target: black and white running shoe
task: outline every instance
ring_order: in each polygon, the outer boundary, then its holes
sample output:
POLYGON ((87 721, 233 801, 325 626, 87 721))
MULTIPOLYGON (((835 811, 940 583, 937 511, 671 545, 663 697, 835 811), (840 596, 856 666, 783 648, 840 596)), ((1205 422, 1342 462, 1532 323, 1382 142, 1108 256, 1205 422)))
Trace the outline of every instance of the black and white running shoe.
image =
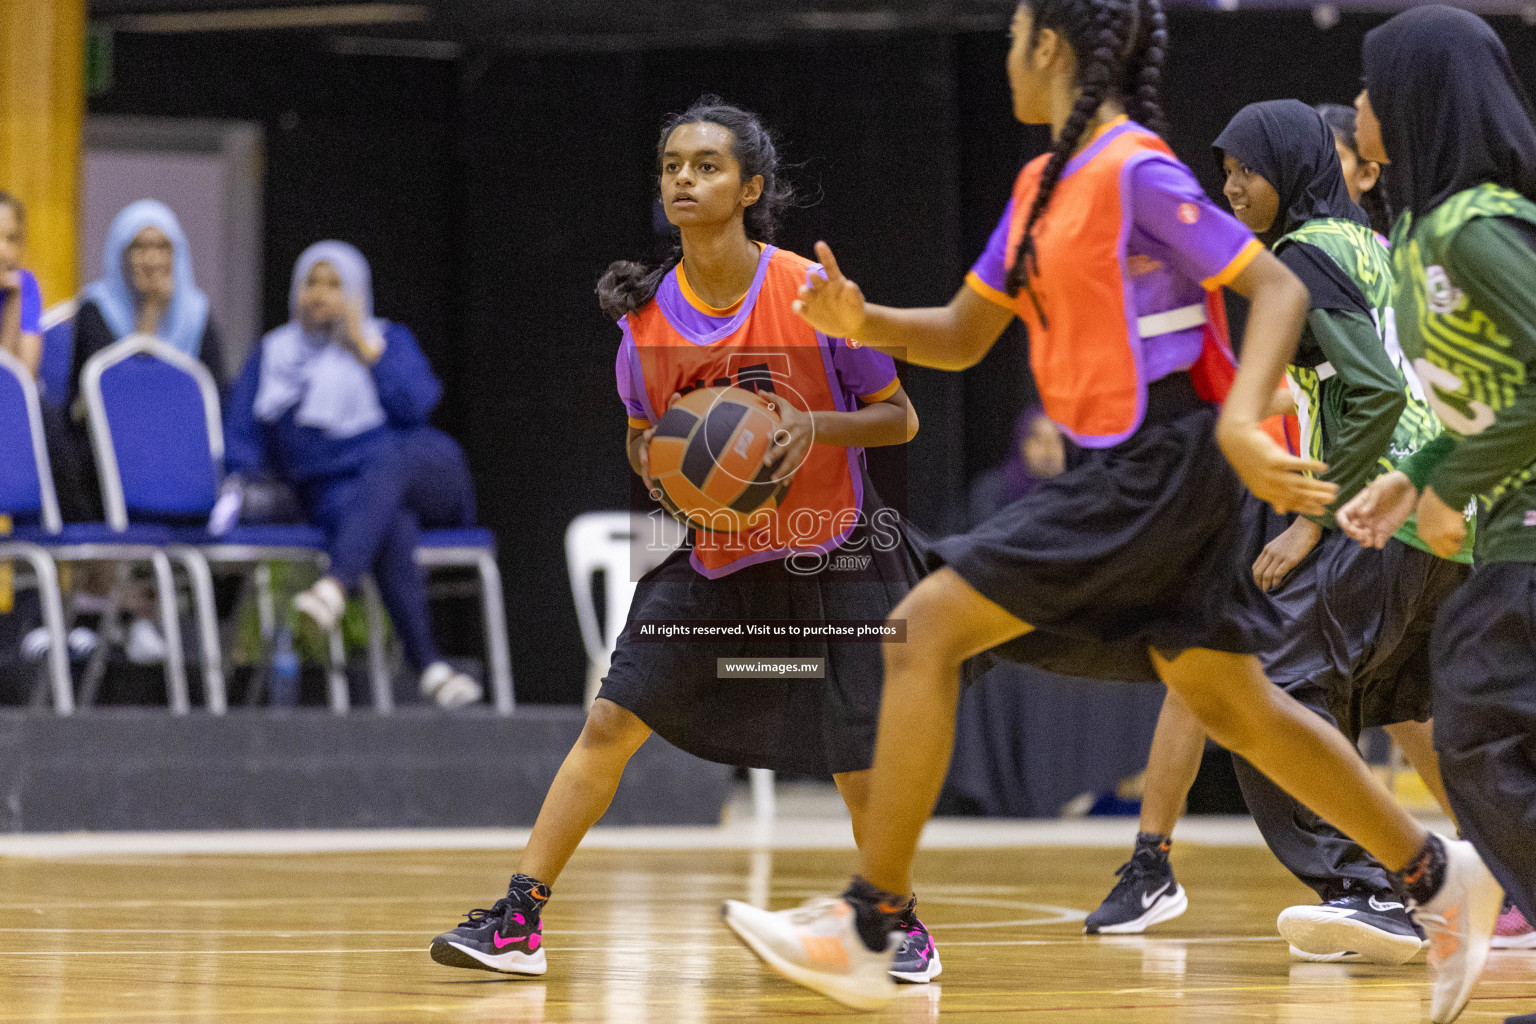
POLYGON ((1139 934, 1151 926, 1180 916, 1187 910, 1188 900, 1184 889, 1175 879, 1167 857, 1147 857, 1139 853, 1118 869, 1119 881, 1097 910, 1086 918, 1085 934, 1139 934))
POLYGON ((1418 953, 1423 943, 1423 934, 1407 909, 1397 896, 1389 892, 1366 895, 1347 894, 1318 905, 1301 905, 1288 908, 1279 915, 1277 926, 1280 935, 1290 944, 1292 956, 1313 962, 1360 962, 1395 966, 1405 963, 1418 953))
POLYGON ((521 975, 544 975, 547 969, 545 953, 542 943, 542 908, 547 899, 548 888, 542 886, 518 887, 515 879, 507 897, 498 900, 488 909, 471 909, 463 924, 433 939, 429 953, 434 961, 447 966, 521 975))

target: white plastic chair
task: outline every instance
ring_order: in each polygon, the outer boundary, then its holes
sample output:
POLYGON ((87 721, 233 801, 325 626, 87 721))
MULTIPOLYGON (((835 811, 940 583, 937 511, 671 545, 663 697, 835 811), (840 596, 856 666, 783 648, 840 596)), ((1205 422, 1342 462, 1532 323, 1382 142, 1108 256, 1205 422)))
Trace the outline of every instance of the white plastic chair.
MULTIPOLYGON (((679 522, 658 512, 645 517, 627 512, 596 512, 582 514, 572 521, 566 532, 566 553, 581 634, 589 661, 585 700, 589 707, 596 696, 625 623, 639 577, 659 564, 686 540, 686 530, 679 522), (599 626, 592 578, 600 571, 604 573, 605 598, 605 623, 599 626)), ((751 769, 749 773, 755 823, 754 836, 759 845, 768 845, 775 813, 774 773, 767 769, 751 769)))
POLYGON ((626 512, 593 512, 580 515, 569 524, 565 539, 567 560, 582 639, 589 661, 584 701, 589 708, 607 671, 634 596, 638 578, 661 563, 686 540, 686 530, 678 521, 661 514, 643 516, 626 512), (599 624, 594 593, 594 577, 599 571, 605 575, 604 625, 599 624))

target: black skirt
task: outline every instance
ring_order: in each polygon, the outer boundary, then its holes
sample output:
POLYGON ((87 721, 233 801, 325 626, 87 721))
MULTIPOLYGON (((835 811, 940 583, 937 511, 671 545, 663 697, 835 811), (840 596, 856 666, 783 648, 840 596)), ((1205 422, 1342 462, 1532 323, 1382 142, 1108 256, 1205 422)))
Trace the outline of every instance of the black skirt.
POLYGON ((1110 449, 1074 449, 1070 467, 966 534, 938 541, 933 552, 977 591, 1035 629, 993 651, 1008 659, 1066 674, 1111 680, 1156 681, 1149 648, 1168 658, 1196 648, 1255 655, 1272 645, 1283 622, 1279 613, 1253 582, 1248 568, 1251 539, 1242 509, 1250 497, 1214 441, 1215 408, 1199 399, 1186 373, 1156 381, 1149 389, 1147 416, 1135 435, 1110 449))
POLYGON ((872 761, 883 674, 882 643, 820 638, 771 642, 747 636, 707 640, 637 640, 632 634, 636 623, 648 620, 801 621, 884 620, 921 576, 926 543, 890 509, 885 509, 865 478, 865 518, 825 568, 813 573, 793 572, 782 559, 751 565, 717 579, 705 578, 690 565, 690 548, 680 549, 639 581, 628 619, 598 696, 628 709, 669 742, 697 756, 726 764, 819 775, 868 769, 872 761), (716 658, 823 658, 825 679, 718 678, 716 658), (877 529, 867 525, 878 509, 883 522, 877 529))

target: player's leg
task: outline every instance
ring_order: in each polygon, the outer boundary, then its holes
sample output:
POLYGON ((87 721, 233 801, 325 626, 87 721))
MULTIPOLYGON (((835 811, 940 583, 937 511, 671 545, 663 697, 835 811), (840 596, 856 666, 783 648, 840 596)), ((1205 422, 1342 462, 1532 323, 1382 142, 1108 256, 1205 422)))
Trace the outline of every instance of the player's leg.
MULTIPOLYGON (((1322 903, 1291 906, 1280 913, 1276 926, 1296 957, 1317 962, 1358 961, 1394 965, 1405 963, 1420 951, 1423 939, 1389 873, 1359 845, 1295 799, 1240 757, 1234 757, 1234 766, 1246 804, 1272 852, 1291 873, 1318 893, 1322 903)), ((1330 724, 1334 724, 1326 709, 1306 700, 1308 692, 1290 692, 1330 724)))
POLYGON ((1433 720, 1424 722, 1410 721, 1390 724, 1383 727, 1391 739, 1401 748, 1408 763, 1416 770, 1426 787, 1444 812, 1454 820, 1455 816, 1441 776, 1439 757, 1433 747, 1433 720))
POLYGON ((1218 742, 1247 760, 1296 798, 1356 840, 1394 875, 1420 909, 1418 919, 1428 932, 1431 944, 1429 963, 1434 989, 1430 1014, 1437 1023, 1452 1020, 1462 1009, 1483 966, 1501 899, 1499 886, 1470 845, 1429 834, 1400 807, 1343 736, 1267 680, 1256 658, 1195 648, 1169 661, 1153 652, 1154 664, 1168 685, 1179 692, 1218 742))
POLYGON ((1085 920, 1085 933, 1141 933, 1154 924, 1176 918, 1187 910, 1187 894, 1174 877, 1169 859, 1173 831, 1200 768, 1206 742, 1206 730, 1176 693, 1169 689, 1159 715, 1145 772, 1139 831, 1131 859, 1118 869, 1119 880, 1099 908, 1085 920))
MULTIPOLYGON (((890 967, 891 976, 902 982, 923 983, 937 978, 942 971, 938 950, 925 926, 916 915, 916 898, 914 894, 896 925, 902 936, 890 967)), ((835 773, 834 780, 849 812, 856 844, 861 845, 865 833, 870 771, 835 773)))
POLYGON ((464 924, 434 939, 430 951, 434 960, 445 965, 518 974, 540 975, 547 970, 543 946, 541 916, 553 885, 583 838, 610 805, 629 760, 652 732, 635 714, 611 701, 600 697, 594 701, 581 734, 563 762, 545 798, 521 860, 519 873, 512 876, 507 895, 485 910, 472 910, 464 924))
POLYGON ((1494 945, 1518 948, 1536 946, 1524 921, 1536 908, 1536 739, 1536 614, 1536 566, 1522 563, 1494 563, 1479 570, 1447 603, 1437 627, 1433 651, 1436 691, 1434 736, 1446 787, 1464 835, 1477 846, 1513 901, 1509 913, 1502 915, 1494 945))
POLYGON ((726 904, 725 921, 754 952, 785 976, 855 1008, 874 1008, 892 997, 892 985, 887 970, 900 939, 896 928, 912 897, 911 865, 923 827, 931 813, 945 776, 951 752, 962 665, 967 658, 1028 632, 1030 627, 976 591, 951 569, 944 567, 918 584, 890 615, 907 621, 907 643, 884 645, 885 676, 878 735, 859 852, 861 874, 841 899, 822 899, 795 910, 772 913, 731 900, 726 904))

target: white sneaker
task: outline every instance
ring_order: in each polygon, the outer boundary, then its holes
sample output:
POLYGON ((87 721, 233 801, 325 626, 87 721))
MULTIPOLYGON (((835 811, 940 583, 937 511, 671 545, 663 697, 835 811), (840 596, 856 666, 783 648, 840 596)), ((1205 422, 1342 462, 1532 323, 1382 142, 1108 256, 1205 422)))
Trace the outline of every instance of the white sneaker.
POLYGON ((51 638, 48 628, 40 626, 32 629, 23 637, 20 646, 20 653, 23 660, 28 662, 41 661, 48 653, 51 646, 51 638))
POLYGON ((1431 1020, 1436 1024, 1449 1024, 1462 1013, 1488 957, 1493 932, 1502 903, 1502 890, 1469 842, 1441 838, 1446 854, 1445 880, 1435 897, 1415 911, 1415 917, 1427 932, 1429 944, 1428 965, 1432 985, 1431 1020))
POLYGON ((293 598, 293 607, 307 616, 323 630, 329 632, 335 628, 345 610, 346 596, 339 584, 326 576, 293 598))
POLYGON ((94 653, 99 641, 97 633, 93 630, 83 627, 76 627, 67 633, 67 641, 71 657, 76 660, 84 660, 94 653))
POLYGON ((794 909, 771 912, 734 900, 726 900, 722 914, 724 921, 741 940, 770 967, 789 980, 855 1009, 871 1010, 880 1008, 894 997, 898 988, 888 972, 902 936, 899 931, 890 932, 884 952, 870 952, 856 929, 854 909, 843 899, 820 897, 794 909))
POLYGON ((167 644, 156 625, 148 619, 140 618, 134 620, 129 627, 125 648, 126 656, 131 663, 142 665, 164 664, 168 655, 167 644))
MULTIPOLYGON (((21 657, 26 661, 39 661, 47 656, 50 648, 50 635, 46 627, 39 626, 31 630, 23 637, 20 647, 21 657)), ((72 660, 82 660, 88 657, 94 652, 98 639, 94 631, 84 627, 76 627, 67 633, 66 640, 68 655, 72 660)))
POLYGON ((480 701, 484 694, 480 684, 470 676, 456 671, 446 662, 439 661, 434 663, 424 670, 420 678, 420 688, 423 695, 431 697, 442 708, 455 708, 480 701))

